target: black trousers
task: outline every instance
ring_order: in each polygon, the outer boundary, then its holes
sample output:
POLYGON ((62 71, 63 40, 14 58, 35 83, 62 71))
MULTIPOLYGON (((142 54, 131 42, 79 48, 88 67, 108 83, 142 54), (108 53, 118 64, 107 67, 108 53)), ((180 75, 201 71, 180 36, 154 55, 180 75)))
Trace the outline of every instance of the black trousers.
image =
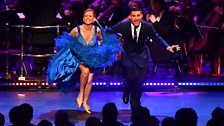
POLYGON ((125 75, 124 92, 123 92, 125 96, 130 96, 130 100, 131 108, 132 109, 141 105, 140 101, 142 94, 142 88, 145 78, 145 76, 147 69, 148 66, 143 67, 145 68, 141 68, 136 64, 132 65, 134 66, 129 67, 125 67, 125 75))

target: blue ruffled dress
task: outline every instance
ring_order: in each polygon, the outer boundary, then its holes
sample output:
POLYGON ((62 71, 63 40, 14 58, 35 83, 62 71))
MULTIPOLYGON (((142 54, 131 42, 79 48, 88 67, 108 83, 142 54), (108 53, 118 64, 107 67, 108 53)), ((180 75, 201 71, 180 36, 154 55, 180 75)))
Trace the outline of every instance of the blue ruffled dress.
POLYGON ((98 45, 98 39, 96 35, 96 31, 97 27, 95 26, 94 34, 92 39, 90 43, 88 45, 85 41, 80 31, 80 27, 79 26, 77 27, 78 31, 78 35, 76 38, 68 34, 70 33, 64 32, 62 35, 55 39, 55 47, 58 52, 57 54, 52 57, 51 58, 48 67, 46 75, 47 75, 47 81, 49 84, 56 83, 57 88, 63 92, 68 92, 71 88, 71 86, 75 83, 74 76, 80 62, 82 62, 86 65, 91 68, 104 68, 108 66, 111 66, 116 59, 117 54, 121 49, 121 47, 118 39, 116 35, 105 32, 103 29, 101 30, 103 37, 103 41, 102 39, 101 45, 98 45))

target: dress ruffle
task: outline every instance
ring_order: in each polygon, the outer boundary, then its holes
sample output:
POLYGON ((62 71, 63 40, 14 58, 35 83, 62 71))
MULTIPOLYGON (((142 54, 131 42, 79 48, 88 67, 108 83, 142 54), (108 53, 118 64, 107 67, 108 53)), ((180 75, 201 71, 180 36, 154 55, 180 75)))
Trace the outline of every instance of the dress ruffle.
POLYGON ((78 41, 77 37, 73 37, 66 32, 65 31, 62 35, 55 39, 55 49, 59 52, 51 58, 48 66, 47 73, 47 80, 49 84, 54 83, 61 83, 56 86, 62 85, 66 83, 71 83, 72 77, 76 71, 78 66, 80 62, 82 62, 86 65, 91 68, 104 68, 108 66, 111 66, 116 59, 117 54, 121 49, 121 47, 118 39, 116 35, 108 33, 106 33, 103 29, 102 31, 103 39, 100 45, 92 46, 84 45, 78 41))

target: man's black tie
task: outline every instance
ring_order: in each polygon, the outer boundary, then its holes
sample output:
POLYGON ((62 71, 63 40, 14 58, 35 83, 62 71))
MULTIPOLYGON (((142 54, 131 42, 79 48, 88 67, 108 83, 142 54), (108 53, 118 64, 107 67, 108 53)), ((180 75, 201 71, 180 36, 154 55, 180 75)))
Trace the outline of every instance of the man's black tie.
POLYGON ((136 43, 137 41, 137 30, 138 26, 134 26, 134 39, 136 43))

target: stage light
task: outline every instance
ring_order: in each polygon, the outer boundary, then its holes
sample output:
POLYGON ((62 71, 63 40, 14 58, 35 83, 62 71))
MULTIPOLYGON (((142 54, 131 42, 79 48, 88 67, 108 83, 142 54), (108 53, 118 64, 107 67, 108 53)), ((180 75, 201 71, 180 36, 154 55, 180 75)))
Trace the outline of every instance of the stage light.
MULTIPOLYGON (((224 82, 174 82, 146 82, 142 84, 144 85, 142 86, 147 87, 161 87, 178 86, 210 86, 224 86, 224 82)), ((15 86, 26 87, 43 86, 42 88, 49 85, 47 82, 43 81, 14 81, 10 82, 0 82, 0 86, 15 86)), ((113 87, 113 86, 117 88, 117 87, 121 87, 123 84, 123 82, 121 81, 109 82, 101 81, 97 81, 92 83, 94 87, 95 86, 100 87, 100 86, 109 87, 113 87)), ((50 85, 52 87, 55 88, 56 84, 57 83, 54 83, 50 85)))

